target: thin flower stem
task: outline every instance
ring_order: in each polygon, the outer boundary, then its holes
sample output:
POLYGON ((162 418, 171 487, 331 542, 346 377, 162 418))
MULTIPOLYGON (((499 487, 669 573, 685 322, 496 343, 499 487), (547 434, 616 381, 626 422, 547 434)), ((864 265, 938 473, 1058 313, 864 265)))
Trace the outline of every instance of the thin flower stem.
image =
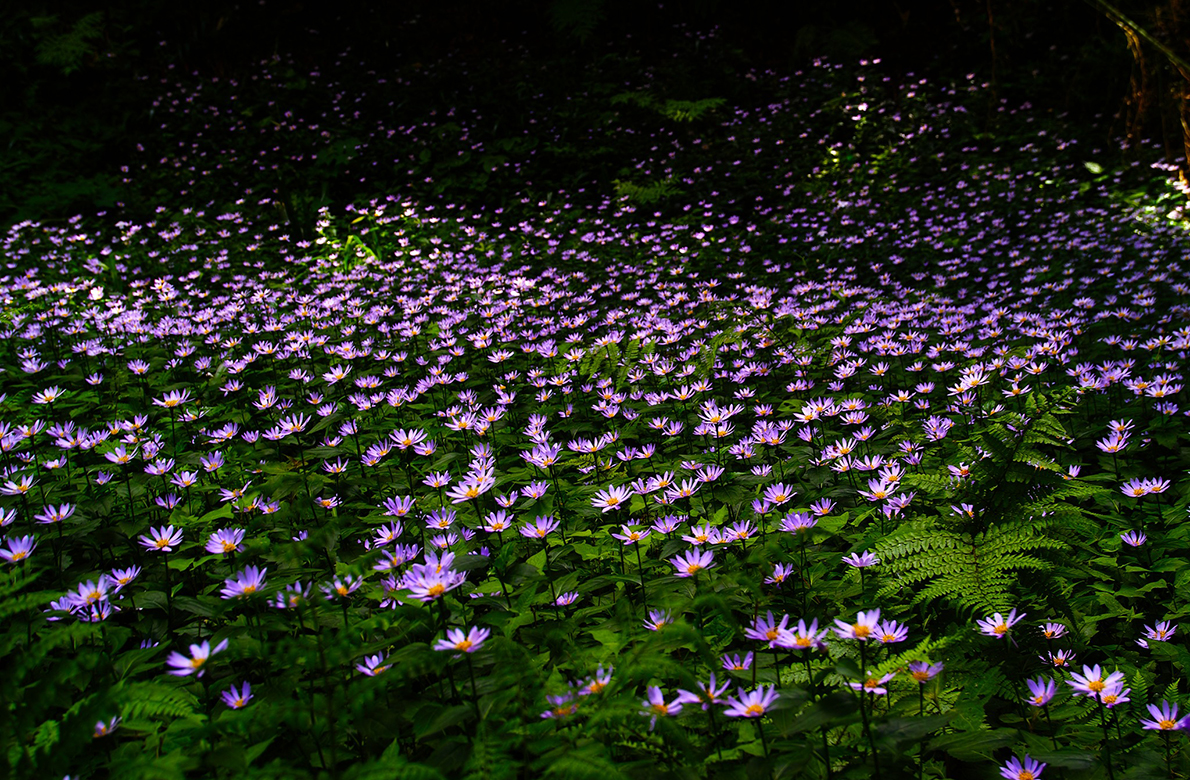
POLYGON ((1100 713, 1101 724, 1103 732, 1103 742, 1105 757, 1104 761, 1107 771, 1109 780, 1114 780, 1114 773, 1110 745, 1110 739, 1105 708, 1100 696, 1096 694, 1096 699, 1100 713))
POLYGON ((636 550, 636 555, 638 562, 638 568, 640 579, 640 584, 643 603, 646 612, 649 608, 647 591, 645 584, 643 566, 640 549, 639 540, 634 546, 636 550))

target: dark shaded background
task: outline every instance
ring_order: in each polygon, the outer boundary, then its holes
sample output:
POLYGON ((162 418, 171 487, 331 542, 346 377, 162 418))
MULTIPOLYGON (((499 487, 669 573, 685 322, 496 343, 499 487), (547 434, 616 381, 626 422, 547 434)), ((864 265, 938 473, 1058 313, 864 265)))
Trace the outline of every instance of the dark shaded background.
MULTIPOLYGON (((117 202, 117 171, 142 135, 153 131, 146 107, 163 80, 179 73, 235 78, 273 54, 293 54, 301 65, 322 63, 348 47, 378 72, 409 62, 434 62, 450 52, 499 73, 511 44, 525 47, 544 60, 564 58, 573 63, 629 48, 660 61, 671 57, 669 42, 685 30, 717 29, 719 40, 741 66, 789 72, 819 56, 841 61, 880 57, 888 69, 938 78, 973 74, 991 84, 996 98, 1067 116, 1072 123, 1097 123, 1105 136, 1160 139, 1170 162, 1185 163, 1183 120, 1190 78, 1150 43, 1133 44, 1106 10, 1083 0, 847 0, 840 2, 677 0, 655 3, 632 0, 513 0, 505 2, 434 0, 376 3, 211 0, 196 4, 141 1, 110 6, 91 0, 47 0, 27 3, 0 20, 0 226, 21 219, 54 219, 111 207, 117 202)), ((1115 6, 1173 52, 1190 51, 1180 0, 1151 3, 1131 1, 1115 6)))

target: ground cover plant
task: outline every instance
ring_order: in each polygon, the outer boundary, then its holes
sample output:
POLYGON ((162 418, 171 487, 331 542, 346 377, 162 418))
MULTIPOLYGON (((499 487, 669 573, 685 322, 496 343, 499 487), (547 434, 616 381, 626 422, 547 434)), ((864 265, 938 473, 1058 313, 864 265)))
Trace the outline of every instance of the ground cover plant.
MULTIPOLYGON (((996 134, 972 117, 990 104, 977 78, 949 85, 882 71, 878 63, 815 66, 793 75, 724 71, 722 93, 695 92, 656 69, 621 74, 610 59, 573 102, 525 95, 512 130, 469 101, 383 118, 391 98, 381 82, 365 93, 279 57, 236 83, 191 77, 161 85, 162 129, 124 173, 130 193, 174 192, 150 213, 14 225, 4 238, 0 509, 6 706, 0 714, 8 770, 17 777, 688 777, 1174 777, 1186 774, 1187 652, 1177 627, 1187 610, 1184 360, 1188 342, 1186 228, 1162 171, 1062 133, 1060 124, 990 100, 996 134), (397 166, 419 197, 377 194, 346 205, 296 182, 361 178, 397 166), (241 187, 229 198, 218 183, 232 169, 241 187)), ((408 90, 425 71, 468 67, 448 60, 396 78, 408 90)), ((713 36, 681 33, 688 46, 710 47, 713 36)))

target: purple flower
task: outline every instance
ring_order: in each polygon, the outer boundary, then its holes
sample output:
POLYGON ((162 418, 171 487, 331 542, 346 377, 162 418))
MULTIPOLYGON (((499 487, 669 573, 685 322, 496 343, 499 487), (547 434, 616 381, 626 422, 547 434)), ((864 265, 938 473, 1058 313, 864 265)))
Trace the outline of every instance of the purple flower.
POLYGON ((869 551, 865 551, 861 554, 852 554, 843 558, 843 562, 855 568, 866 568, 880 563, 879 559, 869 551))
POLYGON ((167 660, 167 664, 175 668, 168 670, 172 675, 187 676, 194 674, 201 678, 205 671, 204 667, 211 656, 226 649, 229 641, 225 639, 212 649, 207 640, 199 644, 191 644, 189 657, 173 651, 167 660))
POLYGON ((883 685, 895 677, 895 671, 882 675, 869 671, 861 682, 849 682, 848 684, 854 691, 876 695, 887 695, 888 689, 883 685))
POLYGON ((447 638, 438 640, 434 646, 434 650, 445 651, 453 650, 472 653, 479 649, 490 635, 490 630, 472 627, 465 633, 460 629, 450 629, 447 633, 447 638))
POLYGON ((1121 540, 1126 544, 1133 547, 1139 547, 1145 544, 1147 537, 1143 532, 1131 530, 1120 535, 1121 540))
POLYGON ((1038 780, 1042 772, 1047 765, 1036 761, 1026 754, 1022 761, 1013 756, 1001 769, 1001 776, 1009 780, 1038 780))
POLYGON ((225 585, 221 592, 223 599, 241 598, 255 594, 265 586, 265 576, 267 568, 258 569, 254 566, 248 566, 234 577, 225 580, 225 585))
POLYGON ((1055 695, 1057 690, 1056 682, 1052 679, 1048 679, 1043 677, 1028 680, 1027 683, 1031 694, 1027 701, 1031 706, 1040 707, 1049 703, 1055 695))
POLYGON ((663 691, 657 686, 648 686, 647 691, 647 700, 642 702, 643 714, 650 717, 650 730, 654 729, 658 717, 664 717, 676 715, 683 709, 680 696, 669 703, 665 703, 663 691))
POLYGON ((1010 613, 1007 618, 1003 617, 1001 613, 997 612, 991 617, 976 621, 977 625, 981 633, 1000 639, 1007 635, 1012 626, 1026 616, 1023 612, 1019 616, 1014 608, 1010 613))
POLYGON ((1109 685, 1124 680, 1124 673, 1119 671, 1111 673, 1107 678, 1103 678, 1103 673, 1099 665, 1083 667, 1083 674, 1071 673, 1071 680, 1067 681, 1074 689, 1077 694, 1097 699, 1103 690, 1109 685))
POLYGON ((648 618, 644 623, 644 627, 649 630, 656 631, 673 622, 673 618, 670 612, 663 610, 649 610, 648 618))
POLYGON ((181 529, 176 529, 171 525, 151 529, 150 534, 140 536, 139 541, 141 545, 151 550, 170 552, 181 543, 183 536, 181 529))
POLYGON ((742 657, 738 654, 733 655, 725 655, 721 658, 723 669, 730 671, 744 671, 751 668, 754 660, 754 653, 750 651, 742 657))
POLYGON ((211 534, 205 546, 206 551, 213 554, 231 554, 239 551, 246 533, 245 529, 239 528, 220 529, 211 534))
POLYGON ((726 702, 727 706, 725 713, 728 717, 738 717, 757 718, 762 717, 779 697, 774 686, 761 686, 751 692, 745 692, 741 687, 737 696, 728 698, 726 702))
POLYGON ((72 516, 76 508, 73 504, 64 503, 57 507, 51 505, 44 508, 43 512, 34 516, 34 519, 40 524, 52 524, 59 523, 72 516))
POLYGON ((928 661, 914 661, 909 664, 910 675, 918 684, 923 684, 937 675, 945 666, 941 663, 930 664, 928 661))
POLYGON ((677 701, 683 704, 699 704, 704 711, 708 709, 710 705, 719 703, 729 686, 730 682, 724 682, 721 686, 717 684, 715 672, 710 672, 709 682, 697 682, 698 692, 692 692, 679 688, 677 701))
POLYGON ((752 627, 745 630, 745 636, 750 639, 767 642, 769 647, 772 647, 786 629, 789 619, 789 615, 783 615, 778 625, 772 611, 768 611, 766 617, 754 620, 752 627))
POLYGON ((376 676, 388 670, 390 666, 386 664, 387 656, 380 654, 365 657, 364 662, 355 666, 358 671, 367 676, 376 676))
POLYGON ((29 535, 19 537, 7 537, 3 540, 6 547, 0 547, 0 557, 9 563, 17 563, 28 558, 37 545, 36 537, 29 535))
POLYGON ((850 624, 840 619, 835 620, 835 632, 841 639, 856 639, 860 641, 865 641, 870 638, 876 630, 880 615, 880 609, 867 612, 859 612, 856 621, 850 624))
POLYGON ((241 709, 254 697, 251 691, 251 687, 249 682, 244 682, 238 691, 234 685, 226 691, 221 693, 221 697, 226 706, 232 709, 241 709))
POLYGON ((525 537, 543 539, 559 527, 559 521, 549 516, 538 516, 534 523, 523 526, 519 529, 520 533, 525 537))
POLYGON ((1179 730, 1187 730, 1190 720, 1190 715, 1179 719, 1179 709, 1177 704, 1163 700, 1160 706, 1152 704, 1146 705, 1153 720, 1141 719, 1140 723, 1145 730, 1160 730, 1164 731, 1179 730))
POLYGON ((676 576, 681 577, 693 577, 698 571, 714 566, 713 555, 710 551, 701 551, 694 549, 668 560, 677 569, 676 576))

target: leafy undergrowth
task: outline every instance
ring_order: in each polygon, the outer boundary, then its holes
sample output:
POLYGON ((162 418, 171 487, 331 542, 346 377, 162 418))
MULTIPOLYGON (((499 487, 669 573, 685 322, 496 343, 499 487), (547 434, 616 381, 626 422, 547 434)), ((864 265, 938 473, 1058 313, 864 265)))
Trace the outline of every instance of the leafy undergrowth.
MULTIPOLYGON (((1189 659, 1177 627, 1187 608, 1183 365, 1189 338, 1184 228, 1134 167, 1111 169, 1102 150, 1089 160, 1051 132, 980 138, 959 91, 823 65, 795 80, 764 76, 776 92, 764 107, 634 89, 600 98, 641 125, 611 114, 593 138, 639 129, 646 142, 608 155, 634 159, 634 173, 594 166, 592 191, 534 192, 532 150, 506 145, 506 204, 477 206, 471 168, 439 182, 441 198, 377 197, 337 213, 310 198, 305 226, 276 192, 220 199, 219 170, 310 164, 350 116, 260 117, 248 133, 248 109, 128 179, 177 171, 194 183, 152 219, 15 225, 4 241, 2 481, 4 665, 10 672, 0 728, 11 773, 19 777, 657 777, 995 776, 1006 761, 1041 761, 1069 777, 1170 776, 1190 769, 1176 712, 1189 659)), ((397 133, 458 150, 471 125, 433 121, 333 142, 326 154, 369 155, 397 133)), ((205 104, 182 84, 161 102, 222 117, 236 86, 205 104)), ((579 152, 545 130, 532 136, 560 162, 579 152)))

